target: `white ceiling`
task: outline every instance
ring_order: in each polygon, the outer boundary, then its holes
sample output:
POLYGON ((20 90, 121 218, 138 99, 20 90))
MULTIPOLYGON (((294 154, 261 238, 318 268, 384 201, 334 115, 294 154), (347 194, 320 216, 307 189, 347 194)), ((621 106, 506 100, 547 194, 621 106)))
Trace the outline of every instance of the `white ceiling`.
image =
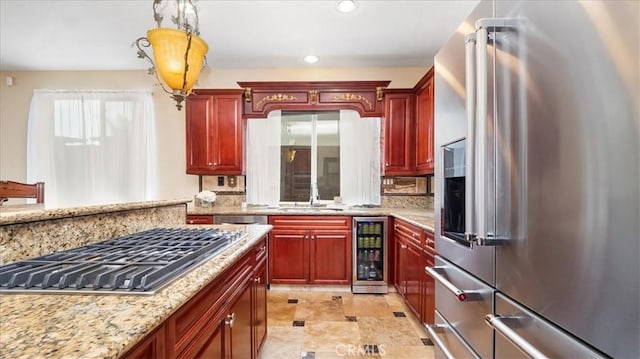
MULTIPOLYGON (((214 68, 323 67, 391 67, 428 66, 432 64, 434 55, 475 6, 479 0, 360 0, 355 12, 346 14, 336 11, 335 0, 278 1, 256 0, 199 0, 197 4, 199 11, 201 36, 209 44, 208 65, 214 68), (310 54, 318 55, 321 60, 312 66, 303 62, 302 57, 310 54)), ((147 69, 147 62, 137 58, 132 43, 156 25, 153 19, 152 0, 0 0, 0 70, 10 71, 25 70, 106 70, 147 69)))

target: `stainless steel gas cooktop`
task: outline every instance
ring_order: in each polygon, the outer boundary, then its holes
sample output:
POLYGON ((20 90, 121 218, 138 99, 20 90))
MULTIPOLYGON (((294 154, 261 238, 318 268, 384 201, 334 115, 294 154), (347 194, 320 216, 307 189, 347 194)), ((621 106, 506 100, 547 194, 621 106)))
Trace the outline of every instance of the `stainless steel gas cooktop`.
POLYGON ((214 256, 246 234, 241 231, 232 231, 216 229, 187 229, 157 228, 66 251, 54 253, 6 265, 0 267, 0 293, 55 293, 70 294, 74 293, 117 294, 153 294, 181 275, 214 256))

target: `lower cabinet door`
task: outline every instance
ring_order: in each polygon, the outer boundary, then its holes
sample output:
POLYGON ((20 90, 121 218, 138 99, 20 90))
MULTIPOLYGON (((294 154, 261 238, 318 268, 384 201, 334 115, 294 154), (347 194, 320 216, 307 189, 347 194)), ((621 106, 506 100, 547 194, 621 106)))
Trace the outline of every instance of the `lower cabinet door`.
POLYGON ((240 294, 232 305, 225 321, 226 330, 230 332, 229 341, 224 340, 229 347, 225 349, 225 353, 228 357, 242 359, 252 359, 252 295, 251 291, 253 282, 253 275, 246 279, 239 290, 240 294))
POLYGON ((405 252, 405 266, 406 294, 405 298, 410 308, 416 317, 420 319, 421 309, 421 286, 422 274, 424 271, 422 251, 418 246, 410 242, 407 242, 405 252))
POLYGON ((312 284, 347 284, 351 283, 351 231, 311 231, 310 236, 310 282, 312 284))
POLYGON ((224 322, 222 322, 216 327, 211 335, 206 341, 197 353, 184 353, 183 358, 195 358, 220 359, 225 358, 223 350, 223 342, 225 337, 224 326, 224 322))
MULTIPOLYGON (((434 324, 435 320, 434 316, 435 308, 435 280, 423 270, 421 274, 423 280, 422 307, 422 315, 421 319, 423 324, 434 324)), ((434 255, 423 249, 423 254, 424 266, 434 267, 435 263, 434 255)))
POLYGON ((394 263, 395 267, 394 270, 395 280, 394 280, 396 289, 399 294, 404 297, 406 296, 405 265, 405 257, 406 245, 405 245, 401 234, 396 231, 394 243, 395 243, 394 254, 395 258, 394 263))
POLYGON ((255 273, 255 281, 254 286, 255 290, 254 303, 254 339, 253 343, 254 353, 254 357, 258 359, 259 352, 266 337, 267 329, 267 285, 266 260, 264 260, 256 266, 255 273))
POLYGON ((269 235, 269 274, 270 278, 269 282, 273 284, 307 284, 308 278, 309 264, 308 231, 304 230, 283 230, 279 231, 273 230, 269 235))

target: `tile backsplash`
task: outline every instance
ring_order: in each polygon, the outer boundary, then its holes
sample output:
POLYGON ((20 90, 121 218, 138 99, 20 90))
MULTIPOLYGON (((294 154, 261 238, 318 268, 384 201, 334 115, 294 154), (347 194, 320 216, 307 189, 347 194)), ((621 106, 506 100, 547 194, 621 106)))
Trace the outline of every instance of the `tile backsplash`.
POLYGON ((421 196, 393 195, 390 195, 382 195, 382 207, 401 208, 420 208, 429 210, 433 210, 434 206, 434 197, 425 195, 421 196))
POLYGON ((202 176, 202 189, 212 191, 218 194, 221 192, 235 194, 233 193, 241 194, 245 194, 245 176, 202 176))

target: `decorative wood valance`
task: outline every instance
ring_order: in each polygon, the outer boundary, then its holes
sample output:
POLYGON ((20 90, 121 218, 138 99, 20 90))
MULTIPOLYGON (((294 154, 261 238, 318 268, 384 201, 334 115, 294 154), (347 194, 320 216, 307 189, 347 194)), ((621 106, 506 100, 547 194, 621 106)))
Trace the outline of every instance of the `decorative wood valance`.
POLYGON ((383 89, 389 85, 390 81, 325 81, 321 82, 237 82, 244 90, 244 118, 264 118, 271 110, 297 110, 301 111, 349 109, 357 111, 361 117, 382 117, 384 113, 383 89))

